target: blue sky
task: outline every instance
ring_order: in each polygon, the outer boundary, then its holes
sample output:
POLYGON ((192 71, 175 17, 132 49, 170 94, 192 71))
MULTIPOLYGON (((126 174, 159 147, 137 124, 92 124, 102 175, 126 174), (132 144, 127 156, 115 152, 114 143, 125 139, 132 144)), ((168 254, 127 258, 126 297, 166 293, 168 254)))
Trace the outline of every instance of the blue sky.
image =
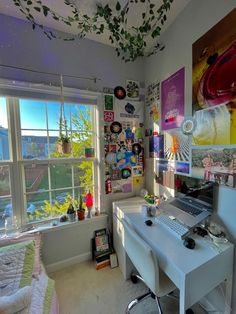
MULTIPOLYGON (((21 128, 24 129, 47 129, 46 122, 46 106, 48 111, 48 125, 49 129, 59 130, 60 102, 48 102, 41 100, 20 99, 20 106, 21 128)), ((0 97, 0 126, 7 127, 7 118, 6 101, 4 97, 0 97)), ((68 125, 68 128, 70 128, 70 115, 77 113, 78 105, 74 104, 66 104, 65 102, 64 109, 68 125)), ((81 106, 80 104, 80 109, 86 110, 86 106, 81 106)), ((34 130, 33 134, 36 135, 36 133, 34 130)))

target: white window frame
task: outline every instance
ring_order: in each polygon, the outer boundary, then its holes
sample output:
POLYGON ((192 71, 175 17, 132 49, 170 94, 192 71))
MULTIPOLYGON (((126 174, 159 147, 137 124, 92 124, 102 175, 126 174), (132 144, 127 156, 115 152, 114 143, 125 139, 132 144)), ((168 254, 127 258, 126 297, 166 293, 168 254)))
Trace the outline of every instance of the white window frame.
MULTIPOLYGON (((23 160, 21 152, 21 132, 19 108, 19 99, 27 99, 51 101, 52 100, 47 98, 48 95, 54 95, 58 98, 55 100, 59 103, 58 99, 60 96, 60 88, 58 87, 41 85, 0 79, 0 97, 5 97, 7 100, 9 139, 9 147, 10 161, 0 161, 0 165, 8 165, 10 174, 10 186, 12 199, 13 217, 15 215, 21 226, 28 224, 26 214, 26 205, 24 191, 24 165, 29 164, 58 164, 68 162, 67 158, 36 160, 23 160), (15 90, 17 97, 11 97, 15 90), (32 97, 32 92, 35 97, 32 97), (28 92, 29 97, 26 96, 28 92)), ((95 152, 95 158, 88 158, 93 162, 94 168, 93 175, 94 194, 94 208, 100 212, 101 206, 101 186, 102 188, 101 179, 101 153, 100 132, 103 128, 102 121, 102 94, 96 92, 84 91, 72 88, 64 87, 63 93, 64 93, 65 102, 78 104, 95 106, 93 117, 93 132, 95 136, 93 136, 95 152), (86 103, 81 102, 81 99, 85 99, 86 103), (70 101, 70 97, 74 99, 74 101, 70 101), (76 102, 76 97, 79 100, 76 102)), ((68 161, 77 163, 88 159, 84 158, 78 158, 70 157, 68 161)), ((42 223, 49 220, 41 220, 42 223)), ((38 220, 36 224, 41 223, 38 220)))

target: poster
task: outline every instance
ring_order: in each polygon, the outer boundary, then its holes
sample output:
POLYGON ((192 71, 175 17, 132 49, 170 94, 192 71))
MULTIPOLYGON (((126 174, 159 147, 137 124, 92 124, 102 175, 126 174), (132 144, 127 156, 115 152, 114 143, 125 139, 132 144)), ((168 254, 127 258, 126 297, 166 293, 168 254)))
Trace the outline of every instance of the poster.
POLYGON ((190 147, 191 137, 182 133, 183 132, 179 129, 174 129, 176 130, 166 131, 164 134, 164 158, 168 160, 172 160, 189 162, 190 158, 190 147))
MULTIPOLYGON (((226 144, 230 142, 230 144, 236 144, 236 29, 235 25, 236 17, 236 9, 234 9, 219 22, 193 44, 192 48, 193 54, 192 77, 193 84, 192 101, 193 112, 207 108, 214 108, 215 106, 224 105, 224 111, 228 110, 230 117, 230 121, 227 132, 229 132, 231 136, 225 136, 210 144, 226 144)), ((221 125, 225 125, 225 116, 224 114, 220 123, 220 116, 217 116, 217 122, 221 125)), ((208 145, 208 142, 200 137, 201 145, 208 145)), ((210 111, 203 114, 207 115, 210 111)), ((220 131, 223 131, 222 127, 220 131)))
POLYGON ((140 93, 139 90, 140 85, 138 81, 128 80, 126 82, 126 95, 127 97, 132 99, 135 100, 139 100, 140 93))
POLYGON ((114 108, 115 116, 115 121, 120 121, 124 122, 126 121, 141 122, 143 123, 144 115, 144 107, 142 102, 133 101, 121 100, 115 99, 115 104, 114 108))
POLYGON ((175 167, 175 173, 185 175, 189 175, 190 173, 190 164, 185 162, 176 162, 175 167))
POLYGON ((201 179, 218 182, 220 184, 235 188, 236 188, 236 147, 232 148, 226 148, 219 147, 215 148, 210 148, 192 149, 192 176, 201 179))
POLYGON ((167 130, 175 128, 180 127, 182 122, 184 118, 184 99, 185 87, 184 89, 185 81, 185 69, 181 67, 181 69, 165 80, 161 84, 161 126, 162 130, 167 130))
POLYGON ((162 135, 158 135, 160 136, 150 136, 149 139, 149 158, 157 157, 158 158, 164 158, 164 136, 162 135))

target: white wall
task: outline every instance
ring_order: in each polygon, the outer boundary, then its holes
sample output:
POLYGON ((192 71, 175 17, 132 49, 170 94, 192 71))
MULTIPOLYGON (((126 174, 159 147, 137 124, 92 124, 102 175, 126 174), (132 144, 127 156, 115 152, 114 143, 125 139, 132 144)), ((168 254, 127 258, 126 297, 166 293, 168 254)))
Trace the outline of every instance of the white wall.
MULTIPOLYGON (((233 9, 236 5, 235 0, 229 0, 225 1, 219 0, 192 0, 182 12, 172 26, 163 34, 162 41, 165 45, 165 49, 156 55, 145 60, 145 80, 146 84, 150 83, 156 80, 162 81, 181 68, 185 67, 186 82, 185 85, 185 115, 191 115, 192 109, 192 44, 203 35, 233 9)), ((236 200, 236 190, 220 186, 218 200, 218 209, 216 217, 227 229, 230 238, 236 245, 236 226, 235 222, 236 212, 235 204, 236 200)), ((153 171, 153 160, 146 159, 147 170, 146 177, 146 185, 149 190, 154 192, 158 189, 157 184, 154 184, 153 171)), ((232 313, 236 313, 236 284, 233 288, 232 305, 233 309, 232 313)), ((234 272, 236 275, 236 267, 234 267, 234 272)))

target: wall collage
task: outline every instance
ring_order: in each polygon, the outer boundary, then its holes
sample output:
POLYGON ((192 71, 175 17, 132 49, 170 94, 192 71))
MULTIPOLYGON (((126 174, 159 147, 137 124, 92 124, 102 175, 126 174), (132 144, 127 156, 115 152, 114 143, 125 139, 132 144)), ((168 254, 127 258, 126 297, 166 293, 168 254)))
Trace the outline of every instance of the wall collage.
POLYGON ((143 133, 144 121, 144 105, 142 101, 140 101, 140 91, 139 82, 128 80, 126 83, 126 89, 121 86, 117 86, 114 90, 105 90, 104 95, 104 139, 105 161, 105 190, 106 194, 113 193, 129 193, 141 188, 143 183, 144 163, 143 133))
POLYGON ((192 97, 192 117, 184 117, 185 107, 185 68, 182 68, 162 82, 155 82, 147 86, 145 106, 145 114, 149 128, 145 129, 145 136, 149 138, 149 157, 156 160, 155 178, 158 183, 174 189, 174 174, 179 174, 209 181, 214 181, 232 188, 236 188, 236 31, 235 27, 236 15, 236 8, 193 44, 192 49, 193 58, 192 73, 192 82, 193 86, 192 97))

